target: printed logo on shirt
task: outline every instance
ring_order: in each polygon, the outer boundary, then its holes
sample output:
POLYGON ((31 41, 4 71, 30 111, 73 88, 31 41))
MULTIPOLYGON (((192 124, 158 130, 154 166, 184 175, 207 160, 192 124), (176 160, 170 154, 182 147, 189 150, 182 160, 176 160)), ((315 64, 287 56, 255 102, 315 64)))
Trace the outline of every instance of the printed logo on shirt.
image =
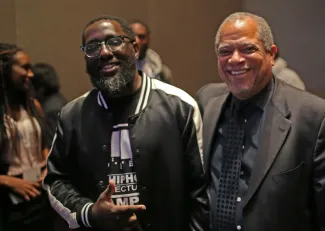
POLYGON ((132 173, 118 174, 110 174, 109 179, 114 181, 116 185, 116 190, 112 198, 116 205, 134 205, 138 203, 139 203, 139 194, 137 188, 137 181, 135 172, 130 172, 132 173))
POLYGON ((133 166, 133 158, 129 135, 128 124, 120 124, 113 127, 114 129, 111 140, 111 161, 109 164, 109 180, 114 180, 116 187, 115 193, 111 196, 113 201, 116 205, 133 205, 139 203, 139 194, 137 186, 137 177, 134 171, 133 166))

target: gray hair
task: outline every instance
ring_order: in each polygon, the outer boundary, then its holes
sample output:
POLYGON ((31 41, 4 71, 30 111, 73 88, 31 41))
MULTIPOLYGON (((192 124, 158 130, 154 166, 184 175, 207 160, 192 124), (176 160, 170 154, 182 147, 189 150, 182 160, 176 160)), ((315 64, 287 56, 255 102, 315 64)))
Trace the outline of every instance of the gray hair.
POLYGON ((228 16, 220 25, 216 34, 215 41, 215 46, 216 52, 220 42, 220 37, 221 29, 225 24, 236 21, 236 20, 251 19, 255 21, 257 25, 258 31, 257 30, 259 40, 262 42, 264 47, 266 51, 270 51, 273 44, 274 44, 273 37, 271 29, 269 25, 265 19, 259 16, 246 12, 237 12, 228 16))

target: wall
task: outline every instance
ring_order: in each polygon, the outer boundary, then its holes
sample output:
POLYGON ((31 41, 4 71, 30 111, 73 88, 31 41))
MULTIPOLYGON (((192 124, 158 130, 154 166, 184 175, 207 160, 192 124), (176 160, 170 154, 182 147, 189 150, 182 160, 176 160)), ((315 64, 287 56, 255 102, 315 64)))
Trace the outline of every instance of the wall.
POLYGON ((247 11, 258 14, 264 17, 270 24, 281 52, 281 56, 285 58, 290 66, 297 71, 305 83, 308 90, 321 96, 325 97, 325 81, 324 77, 325 69, 325 37, 324 20, 325 0, 288 0, 284 1, 280 0, 244 0, 243 4, 243 8, 247 11))
POLYGON ((13 43, 17 42, 16 41, 16 29, 15 18, 16 14, 15 9, 15 5, 13 0, 0 0, 0 41, 10 41, 13 43))
POLYGON ((216 58, 214 50, 214 39, 217 28, 223 19, 230 13, 240 10, 242 6, 238 0, 206 0, 202 1, 194 0, 183 0, 171 1, 151 0, 150 10, 148 18, 154 31, 152 38, 153 45, 166 62, 171 68, 175 77, 175 84, 193 94, 202 86, 211 82, 220 81, 217 71, 217 67, 216 58), (158 18, 154 16, 161 14, 158 18), (167 11, 168 17, 165 17, 167 11))
POLYGON ((140 19, 146 21, 152 29, 152 46, 172 69, 176 85, 193 94, 203 85, 212 81, 218 81, 213 41, 216 29, 223 18, 231 12, 241 9, 240 0, 206 0, 202 1, 194 0, 143 0, 133 1, 103 0, 89 1, 83 0, 55 1, 33 0, 0 0, 0 19, 1 41, 16 42, 26 49, 34 62, 43 61, 51 63, 59 72, 63 92, 70 100, 89 90, 91 86, 85 71, 83 55, 79 49, 82 29, 91 18, 104 14, 111 14, 127 19, 140 19))
POLYGON ((213 49, 213 42, 215 31, 222 19, 230 13, 242 9, 259 14, 267 19, 271 25, 277 42, 281 50, 281 55, 288 61, 289 65, 299 73, 306 84, 308 90, 325 97, 325 82, 322 77, 325 72, 324 58, 325 50, 325 31, 323 27, 323 11, 325 7, 325 0, 289 0, 285 1, 279 0, 268 1, 264 0, 206 0, 202 1, 192 0, 141 0, 135 1, 101 0, 92 1, 80 0, 58 1, 26 0, 0 0, 0 41, 16 42, 26 49, 34 62, 45 61, 53 64, 60 74, 63 92, 70 100, 86 91, 91 87, 85 71, 83 56, 79 48, 81 32, 84 26, 91 18, 103 14, 112 14, 128 19, 138 18, 147 22, 152 30, 152 47, 159 52, 164 60, 172 69, 175 79, 175 84, 193 94, 204 84, 214 81, 219 81, 216 69, 216 60, 213 49))

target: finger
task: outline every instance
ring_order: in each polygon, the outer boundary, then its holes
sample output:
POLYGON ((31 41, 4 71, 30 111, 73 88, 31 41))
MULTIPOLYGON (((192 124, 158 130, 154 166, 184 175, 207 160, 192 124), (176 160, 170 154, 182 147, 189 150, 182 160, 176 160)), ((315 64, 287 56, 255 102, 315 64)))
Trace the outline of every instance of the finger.
POLYGON ((24 198, 26 201, 30 201, 30 198, 28 194, 26 193, 24 193, 22 194, 24 198))
POLYGON ((124 213, 119 215, 117 214, 115 215, 115 219, 120 221, 121 222, 125 223, 123 224, 125 225, 132 224, 137 221, 137 218, 135 214, 133 213, 128 214, 124 213))
POLYGON ((42 182, 44 179, 47 173, 46 168, 41 175, 38 181, 38 182, 42 183, 42 182))
POLYGON ((34 194, 36 195, 33 197, 37 197, 36 196, 41 194, 39 190, 33 186, 29 187, 28 190, 34 194))
POLYGON ((37 182, 41 185, 39 186, 42 186, 42 184, 45 178, 45 176, 41 176, 38 180, 37 182))
POLYGON ((145 205, 122 205, 120 206, 115 206, 115 211, 118 213, 131 213, 131 214, 135 212, 142 211, 146 210, 146 209, 145 205))
POLYGON ((110 202, 111 202, 111 196, 114 194, 115 190, 115 185, 114 181, 109 181, 109 184, 103 193, 105 198, 105 200, 106 200, 110 202))
POLYGON ((32 185, 35 187, 40 188, 41 185, 40 182, 34 182, 32 185))
POLYGON ((35 188, 33 187, 29 187, 31 188, 27 188, 27 193, 34 198, 40 195, 41 194, 40 191, 39 191, 35 188))
POLYGON ((124 231, 128 231, 135 230, 136 226, 136 223, 137 219, 135 214, 130 214, 128 215, 124 213, 124 214, 120 216, 115 216, 119 218, 117 220, 121 228, 122 226, 123 230, 124 231))
POLYGON ((137 218, 135 214, 133 214, 129 219, 129 221, 128 219, 129 224, 135 224, 137 220, 137 218))
POLYGON ((135 214, 134 214, 128 218, 125 222, 123 231, 129 231, 136 230, 137 224, 137 218, 135 214))
POLYGON ((34 198, 37 197, 37 194, 31 190, 28 190, 27 193, 30 197, 34 198))

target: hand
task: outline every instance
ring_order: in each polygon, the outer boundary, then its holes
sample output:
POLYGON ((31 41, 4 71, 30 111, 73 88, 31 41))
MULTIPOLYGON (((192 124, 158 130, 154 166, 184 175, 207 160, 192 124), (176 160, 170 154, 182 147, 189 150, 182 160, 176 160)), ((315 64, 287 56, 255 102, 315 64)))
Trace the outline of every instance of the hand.
POLYGON ((42 183, 44 179, 47 174, 47 168, 45 168, 42 172, 40 177, 38 181, 38 183, 42 184, 42 183))
POLYGON ((121 230, 131 228, 134 226, 137 220, 135 212, 143 211, 147 208, 143 205, 123 205, 119 206, 114 204, 111 198, 112 195, 115 191, 115 183, 110 180, 109 185, 103 193, 99 197, 92 208, 92 222, 92 226, 98 227, 104 229, 117 230, 121 230))
POLYGON ((14 192, 23 197, 26 201, 30 201, 31 198, 34 198, 40 195, 41 193, 37 188, 41 187, 39 186, 41 185, 37 182, 30 182, 19 178, 8 176, 6 176, 6 185, 14 192))

